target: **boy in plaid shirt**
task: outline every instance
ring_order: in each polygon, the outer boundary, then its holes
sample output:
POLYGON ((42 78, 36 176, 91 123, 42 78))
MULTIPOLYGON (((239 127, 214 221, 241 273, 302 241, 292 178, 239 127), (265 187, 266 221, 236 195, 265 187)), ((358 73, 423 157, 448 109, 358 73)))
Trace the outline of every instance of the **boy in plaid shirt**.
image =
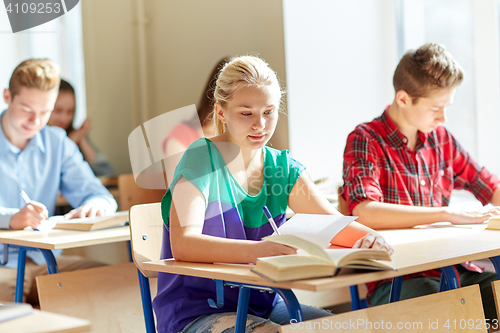
MULTIPOLYGON (((407 52, 400 61, 394 73, 393 82, 396 95, 392 104, 387 107, 381 116, 368 123, 360 124, 348 137, 344 154, 343 173, 344 184, 340 193, 346 201, 350 214, 359 216, 357 221, 375 229, 411 228, 417 225, 446 221, 456 224, 484 223, 490 216, 499 215, 500 196, 499 179, 477 164, 455 139, 442 125, 446 120, 446 108, 452 103, 456 89, 463 80, 463 70, 441 44, 426 44, 418 49, 407 52), (466 189, 485 205, 491 202, 495 207, 478 211, 465 211, 448 207, 452 189, 466 189)), ((475 265, 465 264, 454 266, 462 286, 480 283, 486 318, 496 318, 491 282, 496 279, 495 274, 477 269, 471 270, 475 265)), ((429 294, 439 291, 440 270, 433 270, 404 277, 401 300, 429 294)), ((391 284, 389 279, 368 284, 368 295, 372 305, 388 303, 391 284)))

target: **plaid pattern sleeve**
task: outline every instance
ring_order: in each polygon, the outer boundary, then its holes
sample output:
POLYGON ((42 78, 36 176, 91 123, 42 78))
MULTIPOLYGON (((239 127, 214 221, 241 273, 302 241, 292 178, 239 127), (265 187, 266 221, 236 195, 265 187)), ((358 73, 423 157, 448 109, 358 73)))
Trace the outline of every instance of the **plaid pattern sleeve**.
POLYGON ((371 138, 361 130, 352 132, 348 137, 344 154, 343 169, 344 186, 342 195, 346 198, 348 205, 349 212, 352 213, 353 208, 358 204, 365 200, 384 201, 383 194, 379 181, 380 177, 380 173, 377 163, 377 152, 371 138))
POLYGON ((448 206, 453 189, 465 189, 474 194, 478 200, 485 204, 489 203, 500 180, 485 169, 479 166, 444 127, 440 127, 428 134, 420 133, 415 150, 407 148, 407 139, 397 128, 385 113, 369 123, 358 126, 348 137, 344 153, 343 176, 344 184, 341 192, 347 203, 350 214, 356 205, 365 200, 416 206, 435 207, 448 206))

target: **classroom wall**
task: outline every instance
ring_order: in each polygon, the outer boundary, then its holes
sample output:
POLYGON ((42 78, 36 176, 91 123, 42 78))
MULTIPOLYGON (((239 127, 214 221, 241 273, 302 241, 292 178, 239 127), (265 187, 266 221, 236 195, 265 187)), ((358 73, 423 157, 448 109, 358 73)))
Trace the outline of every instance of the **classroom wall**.
MULTIPOLYGON (((157 0, 87 0, 82 2, 83 31, 87 94, 87 105, 88 115, 92 120, 91 138, 108 157, 118 173, 131 173, 127 142, 128 136, 132 130, 143 122, 163 113, 188 105, 197 104, 210 71, 220 58, 229 55, 258 54, 266 60, 277 73, 284 85, 286 81, 285 65, 282 0, 258 0, 252 1, 236 0, 191 0, 187 1, 157 0)), ((275 135, 271 141, 274 147, 281 149, 288 148, 288 133, 287 118, 282 116, 275 135)))
POLYGON ((339 0, 325 0, 310 2, 298 0, 286 0, 284 4, 285 42, 286 49, 290 147, 293 157, 304 163, 314 180, 328 176, 332 181, 331 186, 335 187, 341 183, 343 152, 347 136, 359 123, 368 121, 380 115, 393 98, 392 75, 397 62, 396 35, 393 0, 374 1, 370 0, 345 1, 339 0))

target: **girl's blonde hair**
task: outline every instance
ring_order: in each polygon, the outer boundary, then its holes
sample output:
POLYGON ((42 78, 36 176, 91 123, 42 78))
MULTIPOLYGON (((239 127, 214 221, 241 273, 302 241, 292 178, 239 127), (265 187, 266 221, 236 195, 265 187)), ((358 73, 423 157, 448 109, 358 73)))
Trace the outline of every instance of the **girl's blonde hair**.
MULTIPOLYGON (((240 56, 229 62, 223 67, 219 73, 214 90, 214 99, 222 108, 232 99, 236 91, 243 87, 255 86, 260 88, 267 87, 276 90, 280 97, 280 104, 283 93, 276 74, 263 59, 253 56, 240 56)), ((213 117, 218 134, 222 134, 226 129, 224 124, 216 115, 213 117)))

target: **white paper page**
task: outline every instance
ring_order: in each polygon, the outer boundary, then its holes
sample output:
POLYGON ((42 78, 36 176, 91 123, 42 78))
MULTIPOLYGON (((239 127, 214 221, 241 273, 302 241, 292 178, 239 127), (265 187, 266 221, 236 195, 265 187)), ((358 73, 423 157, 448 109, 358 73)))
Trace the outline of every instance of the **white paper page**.
POLYGON ((278 228, 281 235, 294 235, 309 241, 323 248, 327 248, 329 245, 332 238, 339 232, 357 218, 356 216, 342 216, 334 215, 312 214, 295 214, 291 219, 278 228))

